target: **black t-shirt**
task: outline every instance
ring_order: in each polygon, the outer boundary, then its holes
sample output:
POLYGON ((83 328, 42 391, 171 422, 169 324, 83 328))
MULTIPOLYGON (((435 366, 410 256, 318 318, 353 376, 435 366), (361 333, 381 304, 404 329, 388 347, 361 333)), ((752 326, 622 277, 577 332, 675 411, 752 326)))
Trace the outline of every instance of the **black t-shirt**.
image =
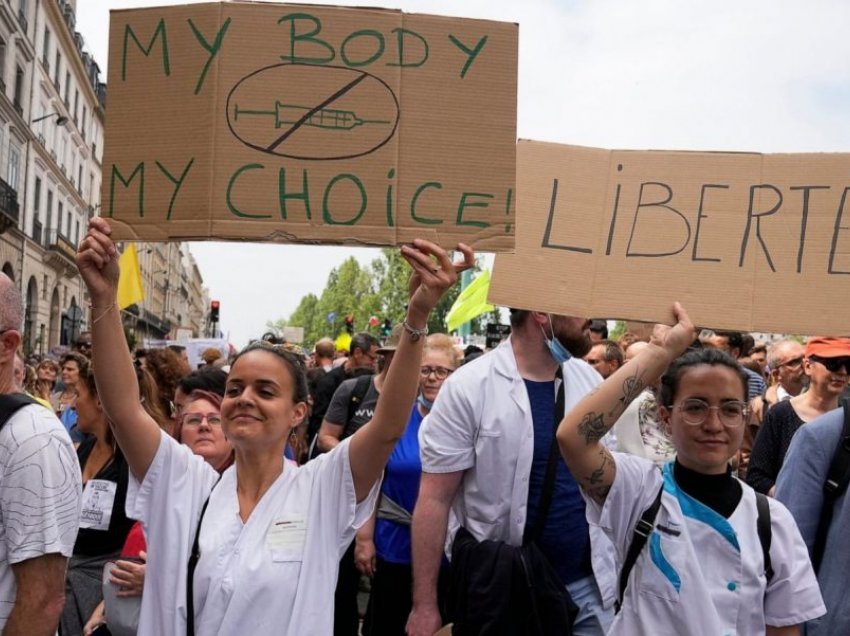
POLYGON ((359 379, 355 378, 342 382, 334 394, 326 413, 324 419, 330 423, 344 426, 341 440, 347 438, 372 419, 379 395, 374 384, 374 378, 370 378, 368 388, 362 400, 356 405, 350 421, 348 417, 349 409, 352 393, 359 379))
MULTIPOLYGON (((127 463, 120 449, 116 447, 114 456, 92 479, 110 481, 117 484, 108 530, 98 530, 90 528, 80 528, 74 548, 74 555, 95 556, 104 555, 120 551, 135 520, 126 518, 125 505, 129 475, 127 463)), ((95 438, 91 437, 80 444, 77 450, 78 457, 81 469, 85 467, 87 461, 96 442, 95 438)))

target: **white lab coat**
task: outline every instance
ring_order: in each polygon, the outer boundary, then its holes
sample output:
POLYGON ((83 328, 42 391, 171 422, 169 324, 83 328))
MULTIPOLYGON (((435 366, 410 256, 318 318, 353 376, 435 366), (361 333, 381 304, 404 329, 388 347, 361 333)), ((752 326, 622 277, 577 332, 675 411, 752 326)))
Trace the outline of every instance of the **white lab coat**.
POLYGON ((825 610, 805 545, 789 512, 780 502, 770 499, 772 538, 770 553, 775 575, 770 584, 766 584, 762 550, 757 533, 755 492, 744 483, 741 502, 728 520, 683 492, 674 480, 671 462, 665 465, 662 472, 649 460, 615 452, 617 468, 615 480, 602 507, 586 496, 588 521, 601 527, 612 540, 618 555, 618 569, 633 538, 634 528, 643 513, 654 500, 663 482, 664 490, 654 529, 631 572, 622 607, 608 635, 633 634, 708 636, 755 636, 765 633, 765 625, 780 626, 794 625, 822 615, 825 610))
POLYGON ((206 497, 210 496, 200 535, 201 556, 194 577, 195 631, 199 636, 241 634, 322 635, 332 634, 334 592, 339 561, 360 525, 369 518, 379 492, 379 480, 363 503, 356 504, 346 439, 338 448, 301 467, 288 461, 281 475, 266 492, 245 524, 241 521, 236 491, 235 465, 223 473, 217 486, 218 474, 199 456, 163 433, 158 451, 142 483, 131 477, 127 498, 127 514, 143 521, 148 547, 148 561, 138 635, 164 636, 185 634, 187 563, 200 512, 206 497))

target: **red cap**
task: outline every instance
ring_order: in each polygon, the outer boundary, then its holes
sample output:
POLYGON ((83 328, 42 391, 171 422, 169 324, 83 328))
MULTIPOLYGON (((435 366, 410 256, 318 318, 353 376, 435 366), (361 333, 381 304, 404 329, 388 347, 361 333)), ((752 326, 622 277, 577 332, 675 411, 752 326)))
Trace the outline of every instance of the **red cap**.
POLYGON ((815 356, 825 358, 850 356, 850 338, 820 337, 813 337, 806 342, 805 353, 806 356, 815 356))

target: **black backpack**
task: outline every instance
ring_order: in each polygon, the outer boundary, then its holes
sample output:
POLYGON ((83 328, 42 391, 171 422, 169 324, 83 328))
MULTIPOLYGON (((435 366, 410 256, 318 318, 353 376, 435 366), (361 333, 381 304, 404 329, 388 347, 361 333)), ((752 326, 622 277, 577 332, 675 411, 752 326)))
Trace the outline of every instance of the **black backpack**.
MULTIPOLYGON (((364 398, 370 387, 373 379, 373 374, 365 374, 357 377, 356 381, 349 398, 348 408, 346 421, 344 427, 344 431, 347 430, 357 408, 364 398)), ((325 452, 318 448, 318 430, 313 438, 308 451, 308 459, 312 460, 325 452)))
POLYGON ((844 398, 841 403, 843 410, 843 430, 841 438, 835 450, 826 480, 823 487, 824 498, 812 553, 812 563, 816 573, 821 564, 828 534, 832 519, 835 502, 844 492, 850 482, 850 398, 844 398))
POLYGON ((35 399, 23 393, 8 394, 0 395, 0 427, 1 429, 18 410, 28 405, 38 403, 35 399))
MULTIPOLYGON (((632 542, 629 546, 619 577, 618 599, 615 603, 615 612, 620 611, 629 576, 638 557, 653 531, 656 517, 660 507, 663 488, 663 483, 656 497, 652 504, 644 511, 633 532, 632 542)), ((757 530, 763 554, 763 560, 765 568, 765 574, 768 584, 772 580, 774 573, 769 552, 772 540, 772 534, 768 499, 764 494, 755 492, 757 509, 757 530)))

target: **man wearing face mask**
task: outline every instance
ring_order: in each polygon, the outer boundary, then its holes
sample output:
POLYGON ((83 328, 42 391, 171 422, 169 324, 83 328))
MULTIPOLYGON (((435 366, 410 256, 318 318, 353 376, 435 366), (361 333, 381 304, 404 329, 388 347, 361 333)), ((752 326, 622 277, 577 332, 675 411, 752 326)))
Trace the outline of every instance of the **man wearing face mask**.
MULTIPOLYGON (((429 416, 423 422, 419 433, 423 472, 412 524, 413 548, 413 608, 407 624, 408 636, 433 635, 442 625, 437 596, 437 580, 444 548, 449 557, 456 531, 461 525, 478 541, 489 539, 518 546, 535 525, 555 429, 564 414, 555 412, 558 391, 563 386, 566 412, 601 381, 600 376, 581 358, 590 351, 589 320, 523 310, 511 310, 511 337, 490 353, 459 369, 446 380, 429 416)), ((580 635, 603 635, 614 615, 601 602, 614 597, 615 576, 606 550, 595 550, 591 556, 590 534, 579 489, 563 461, 557 461, 551 504, 537 544, 580 609, 572 633, 580 635)))

